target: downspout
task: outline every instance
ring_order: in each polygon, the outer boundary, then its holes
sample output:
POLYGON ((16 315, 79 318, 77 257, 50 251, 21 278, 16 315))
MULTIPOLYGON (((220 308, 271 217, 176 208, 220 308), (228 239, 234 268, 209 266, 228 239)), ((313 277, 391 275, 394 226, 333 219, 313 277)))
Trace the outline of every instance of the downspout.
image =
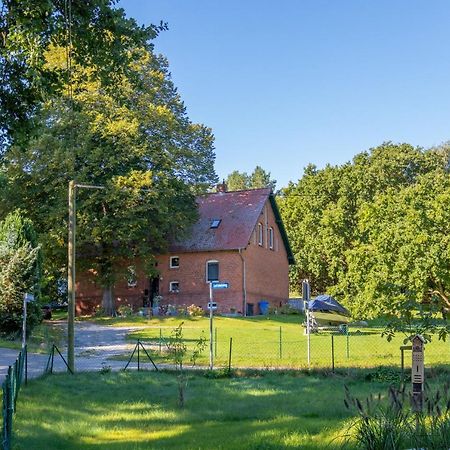
POLYGON ((247 297, 246 286, 246 263, 242 253, 243 248, 239 248, 238 251, 239 251, 239 255, 241 259, 242 263, 243 285, 242 284, 243 292, 243 316, 246 316, 247 297))

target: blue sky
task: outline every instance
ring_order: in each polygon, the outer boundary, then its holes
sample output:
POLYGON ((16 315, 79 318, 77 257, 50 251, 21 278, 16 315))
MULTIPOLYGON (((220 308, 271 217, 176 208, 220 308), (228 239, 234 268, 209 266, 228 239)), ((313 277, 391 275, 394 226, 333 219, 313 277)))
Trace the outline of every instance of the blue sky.
POLYGON ((235 169, 250 172, 258 165, 271 172, 279 188, 299 179, 308 162, 323 167, 326 163, 340 164, 350 160, 357 153, 389 140, 428 147, 450 140, 450 1, 446 0, 298 0, 260 1, 246 0, 121 0, 119 5, 141 24, 168 22, 169 29, 155 40, 155 50, 168 58, 173 78, 186 105, 189 118, 212 127, 216 140, 216 172, 222 179, 235 169))

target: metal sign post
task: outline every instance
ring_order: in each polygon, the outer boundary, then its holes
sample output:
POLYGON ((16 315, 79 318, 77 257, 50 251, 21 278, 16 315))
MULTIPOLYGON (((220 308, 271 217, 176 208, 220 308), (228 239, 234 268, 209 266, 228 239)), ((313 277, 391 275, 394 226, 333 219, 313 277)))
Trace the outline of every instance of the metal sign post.
POLYGON ((212 308, 213 302, 213 284, 214 283, 210 282, 209 297, 209 320, 210 342, 210 356, 209 361, 210 359, 209 369, 213 371, 213 362, 214 364, 213 357, 214 359, 213 352, 213 306, 212 308))
POLYGON ((310 288, 309 281, 306 279, 302 281, 302 298, 304 302, 304 307, 306 319, 307 346, 307 358, 308 366, 310 366, 311 360, 311 348, 310 337, 311 333, 310 324, 309 303, 310 299, 310 288))
POLYGON ((27 303, 34 301, 34 295, 30 293, 26 293, 24 294, 23 313, 22 336, 22 348, 24 348, 26 344, 26 330, 27 310, 27 303))
POLYGON ((424 342, 423 336, 417 335, 412 338, 412 370, 411 377, 412 387, 413 409, 418 412, 422 411, 423 401, 424 379, 424 342))
POLYGON ((214 289, 225 289, 229 288, 229 283, 216 281, 211 281, 209 288, 209 302, 208 306, 209 310, 209 315, 210 347, 210 364, 209 366, 210 370, 213 370, 214 364, 214 355, 213 350, 214 346, 213 329, 213 309, 217 309, 217 305, 214 303, 213 292, 214 289))

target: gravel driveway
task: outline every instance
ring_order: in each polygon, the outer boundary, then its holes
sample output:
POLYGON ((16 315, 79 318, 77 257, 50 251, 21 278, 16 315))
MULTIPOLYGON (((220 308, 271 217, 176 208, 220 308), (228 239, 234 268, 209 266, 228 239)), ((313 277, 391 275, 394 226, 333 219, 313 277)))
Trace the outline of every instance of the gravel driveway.
MULTIPOLYGON (((119 370, 125 367, 126 361, 110 360, 114 357, 130 355, 136 343, 126 341, 126 335, 131 332, 145 327, 118 327, 106 326, 85 322, 75 322, 75 365, 77 371, 98 371, 106 367, 112 370, 119 370)), ((28 353, 28 374, 29 378, 40 376, 44 372, 49 356, 44 354, 28 353)), ((9 365, 13 364, 18 355, 19 351, 15 350, 0 348, 0 383, 4 380, 9 365)), ((67 370, 61 357, 55 353, 54 364, 54 371, 58 372, 67 370)), ((143 368, 152 369, 152 365, 146 358, 142 358, 143 368)), ((67 348, 62 346, 59 350, 67 360, 67 348)), ((53 325, 66 329, 67 325, 64 321, 53 325)), ((136 363, 129 365, 135 367, 136 363)))

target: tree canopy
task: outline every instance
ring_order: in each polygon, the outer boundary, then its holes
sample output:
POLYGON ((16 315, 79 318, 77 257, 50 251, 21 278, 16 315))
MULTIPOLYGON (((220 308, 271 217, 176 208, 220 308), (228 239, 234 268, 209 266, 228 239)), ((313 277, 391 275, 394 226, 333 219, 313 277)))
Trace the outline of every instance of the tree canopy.
POLYGON ((117 78, 129 69, 133 53, 129 51, 137 47, 151 48, 149 43, 166 25, 139 27, 133 19, 126 18, 123 9, 115 8, 116 0, 92 0, 88 2, 77 0, 3 0, 1 4, 0 17, 0 73, 2 81, 0 88, 0 137, 2 137, 0 155, 12 142, 25 138, 33 129, 33 119, 41 104, 48 96, 59 95, 67 88, 71 63, 91 68, 85 75, 91 80, 100 80, 104 88, 112 89, 117 78), (46 53, 54 46, 64 47, 67 51, 64 56, 65 64, 53 68, 47 64, 46 53))
POLYGON ((299 288, 302 279, 309 278, 313 289, 316 293, 328 292, 338 297, 359 317, 372 317, 392 311, 394 302, 407 300, 428 301, 438 300, 443 307, 450 307, 450 241, 449 216, 450 185, 447 146, 427 151, 404 144, 387 143, 357 155, 352 162, 339 166, 328 166, 321 170, 309 165, 298 183, 292 183, 283 191, 280 207, 297 263, 291 273, 292 286, 299 288))
MULTIPOLYGON (((156 55, 145 40, 155 29, 137 29, 133 21, 124 20, 123 12, 112 10, 111 20, 118 20, 125 30, 119 27, 112 40, 121 48, 117 52, 116 68, 109 67, 111 80, 103 80, 102 56, 96 53, 87 61, 73 57, 70 84, 61 81, 61 88, 55 91, 47 90, 46 95, 33 97, 36 107, 32 111, 33 133, 22 132, 19 139, 10 139, 3 153, 0 186, 3 190, 0 217, 19 205, 25 209, 34 222, 42 243, 47 266, 62 272, 65 265, 67 237, 67 193, 69 181, 104 186, 104 190, 93 191, 77 190, 78 215, 77 244, 79 262, 93 270, 111 300, 111 289, 131 258, 138 258, 149 275, 152 270, 153 255, 164 251, 170 236, 183 234, 196 219, 195 193, 204 191, 217 180, 214 169, 214 139, 210 128, 190 121, 183 103, 171 79, 166 58, 156 55), (130 33, 130 40, 124 38, 125 31, 130 33)), ((51 38, 44 50, 39 68, 42 73, 63 74, 66 66, 66 50, 57 39, 51 38)), ((80 9, 79 14, 102 15, 113 2, 99 0, 91 3, 99 8, 84 12, 80 9)), ((108 35, 114 31, 105 26, 103 32, 108 35)), ((78 44, 86 51, 83 42, 81 35, 78 44)), ((84 31, 88 32, 91 25, 84 23, 84 31)))
POLYGON ((240 172, 236 170, 229 174, 226 180, 226 183, 229 191, 233 191, 249 189, 266 188, 271 188, 273 192, 276 187, 276 180, 271 179, 271 175, 270 172, 266 172, 262 167, 256 166, 254 170, 250 175, 245 172, 240 172))

